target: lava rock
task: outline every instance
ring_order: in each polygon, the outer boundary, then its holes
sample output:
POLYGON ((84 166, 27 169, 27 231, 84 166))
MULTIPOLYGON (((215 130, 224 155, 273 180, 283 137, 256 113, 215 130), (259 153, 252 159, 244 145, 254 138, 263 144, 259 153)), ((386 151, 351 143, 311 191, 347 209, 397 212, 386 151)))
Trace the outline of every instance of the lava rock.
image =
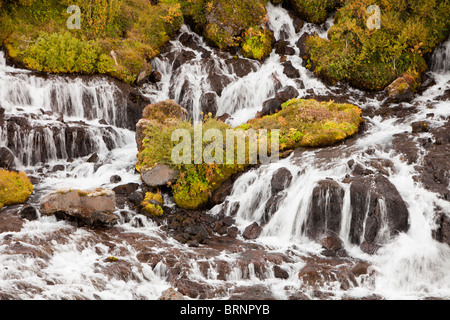
POLYGON ((16 159, 14 155, 10 149, 6 147, 0 147, 0 168, 3 168, 7 170, 14 170, 16 166, 15 163, 16 159))
POLYGON ((273 195, 283 190, 290 185, 293 177, 292 174, 288 168, 282 167, 274 172, 274 173, 271 180, 271 190, 273 195))
POLYGON ((246 228, 244 231, 243 236, 245 239, 252 240, 258 238, 262 231, 262 229, 258 223, 256 222, 254 222, 254 223, 246 227, 246 228))

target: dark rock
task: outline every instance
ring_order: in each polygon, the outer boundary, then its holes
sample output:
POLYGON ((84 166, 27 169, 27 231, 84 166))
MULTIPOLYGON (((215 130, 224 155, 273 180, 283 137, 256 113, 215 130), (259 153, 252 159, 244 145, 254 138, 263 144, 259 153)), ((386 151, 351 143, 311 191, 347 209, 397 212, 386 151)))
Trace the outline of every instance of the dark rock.
POLYGON ((262 223, 268 223, 272 217, 279 208, 282 201, 286 198, 287 194, 286 192, 282 191, 270 197, 265 206, 264 214, 262 218, 262 223))
POLYGON ((229 229, 228 227, 227 234, 228 236, 234 238, 236 238, 239 232, 238 228, 236 227, 230 227, 229 229))
POLYGON ((122 178, 118 175, 114 175, 110 177, 110 182, 116 184, 114 183, 118 183, 122 181, 122 178))
POLYGON ((425 121, 418 121, 411 124, 412 130, 413 133, 417 133, 428 132, 429 130, 429 124, 425 121))
POLYGON ((65 169, 65 166, 61 164, 62 165, 55 165, 52 169, 53 172, 62 171, 66 170, 65 169))
POLYGON ((97 163, 99 161, 99 157, 97 153, 93 153, 95 154, 92 154, 86 162, 91 163, 97 163))
POLYGON ((243 237, 246 239, 252 240, 258 238, 262 231, 262 229, 257 222, 254 222, 254 223, 246 227, 245 231, 244 229, 243 237))
POLYGON ((113 188, 113 191, 117 194, 131 195, 133 193, 139 188, 139 184, 137 183, 127 183, 129 184, 120 185, 113 188))
POLYGON ((290 61, 287 61, 282 64, 284 68, 283 70, 284 74, 290 78, 294 79, 296 78, 300 78, 300 74, 299 70, 294 67, 290 61))
POLYGON ((274 98, 268 100, 263 103, 263 107, 260 113, 260 115, 261 117, 275 113, 281 110, 281 104, 279 100, 274 98))
POLYGON ((306 224, 306 232, 309 237, 313 239, 318 240, 325 234, 331 231, 335 233, 339 233, 341 225, 342 209, 343 205, 344 191, 342 187, 335 181, 331 180, 321 180, 313 190, 313 193, 311 203, 311 207, 306 224))
POLYGON ((154 71, 151 72, 148 78, 148 81, 152 83, 159 83, 162 79, 162 74, 159 72, 154 70, 154 71))
POLYGON ((365 242, 361 243, 360 248, 362 252, 372 255, 375 254, 380 247, 380 246, 368 241, 363 241, 365 242))
POLYGON ((256 71, 257 69, 256 63, 248 59, 235 58, 233 59, 228 59, 225 61, 228 66, 232 69, 231 72, 237 76, 242 78, 246 76, 250 73, 256 71))
POLYGON ((288 168, 282 167, 274 172, 274 173, 271 180, 271 190, 273 195, 277 194, 278 192, 282 191, 288 187, 291 183, 293 177, 292 174, 288 168))
POLYGON ((215 117, 217 113, 218 107, 217 101, 218 95, 214 92, 205 92, 207 93, 203 93, 200 99, 200 104, 201 110, 205 116, 206 115, 211 114, 212 117, 215 117))
POLYGON ((450 246, 450 218, 447 214, 443 213, 438 213, 440 214, 437 214, 435 219, 437 228, 433 233, 433 238, 438 241, 442 243, 445 243, 450 246))
POLYGON ((276 99, 282 104, 290 100, 298 97, 299 96, 299 92, 298 91, 295 87, 291 86, 287 86, 287 87, 280 91, 275 95, 275 99, 276 99))
POLYGON ((353 179, 350 188, 351 205, 353 214, 351 220, 351 230, 350 239, 352 243, 359 244, 365 241, 369 243, 377 245, 378 241, 389 240, 387 239, 380 239, 380 237, 386 237, 390 238, 401 232, 407 231, 409 227, 408 221, 409 215, 406 205, 394 185, 385 177, 381 175, 374 177, 357 177, 353 179), (383 223, 387 223, 387 234, 382 235, 378 234, 383 227, 383 223))
POLYGON ((308 37, 312 35, 306 32, 302 34, 296 44, 300 51, 300 56, 303 60, 307 59, 306 46, 305 42, 308 37))
POLYGON ((343 248, 344 244, 342 240, 340 239, 338 235, 331 232, 329 232, 325 237, 320 240, 320 243, 324 249, 330 250, 335 252, 343 248))
POLYGON ((0 147, 0 168, 3 168, 7 170, 11 170, 15 169, 16 165, 15 164, 15 159, 16 159, 12 151, 6 147, 0 147))
POLYGON ((273 268, 273 270, 275 278, 282 279, 288 279, 289 277, 289 273, 285 270, 279 266, 275 265, 273 268))
POLYGON ((226 122, 230 117, 231 116, 227 113, 226 113, 222 115, 218 117, 217 116, 217 120, 224 122, 226 122))
POLYGON ((19 214, 21 217, 22 218, 31 221, 38 219, 39 216, 37 211, 34 207, 29 205, 25 205, 21 210, 20 208, 19 214))
POLYGON ((198 236, 202 239, 206 239, 210 237, 209 236, 208 232, 203 225, 196 225, 194 226, 190 226, 185 229, 185 232, 191 235, 198 236))
POLYGON ((143 192, 138 192, 138 191, 129 195, 127 199, 133 204, 137 206, 139 206, 143 201, 145 197, 143 192))

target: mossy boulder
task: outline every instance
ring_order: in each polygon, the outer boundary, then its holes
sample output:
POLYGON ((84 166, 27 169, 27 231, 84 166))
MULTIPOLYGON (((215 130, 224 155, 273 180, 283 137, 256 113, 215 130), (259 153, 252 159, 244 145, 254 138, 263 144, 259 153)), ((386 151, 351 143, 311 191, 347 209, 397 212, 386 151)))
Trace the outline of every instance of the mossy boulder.
POLYGON ((33 186, 28 178, 25 173, 21 172, 10 171, 2 169, 0 169, 0 209, 4 206, 8 206, 12 205, 25 203, 33 192, 33 186))
POLYGON ((418 86, 419 79, 417 75, 414 75, 409 73, 405 73, 394 81, 388 86, 385 89, 388 95, 389 100, 395 102, 402 102, 409 101, 413 99, 415 90, 418 86))
POLYGON ((5 2, 0 13, 0 43, 4 44, 9 58, 17 64, 34 70, 55 73, 107 74, 130 84, 135 84, 139 75, 148 75, 151 71, 150 59, 157 55, 161 46, 168 41, 181 26, 183 22, 180 2, 171 0, 160 0, 152 6, 148 0, 101 0, 97 1, 83 0, 65 0, 61 1, 51 0, 33 1, 5 2), (73 13, 67 13, 67 8, 73 4, 81 9, 80 29, 69 29, 66 24, 73 13))
POLYGON ((147 192, 145 197, 141 204, 142 208, 143 211, 148 214, 152 216, 157 217, 162 216, 164 212, 162 207, 164 203, 162 196, 158 193, 147 192))
POLYGON ((318 76, 332 84, 340 81, 349 83, 355 87, 367 90, 382 90, 391 83, 406 72, 416 73, 420 75, 428 69, 424 57, 428 54, 441 42, 448 38, 450 31, 450 21, 448 17, 450 10, 450 3, 446 1, 422 0, 407 1, 367 0, 350 0, 344 2, 343 6, 337 10, 335 17, 335 23, 328 32, 328 40, 315 35, 307 38, 304 45, 305 55, 302 55, 306 67, 314 72, 318 76), (369 28, 368 23, 374 13, 368 13, 367 8, 372 5, 379 6, 381 13, 381 23, 380 28, 369 28))
POLYGON ((158 164, 162 164, 179 172, 179 176, 175 182, 167 184, 172 188, 174 200, 179 207, 190 210, 195 210, 206 206, 216 190, 232 177, 254 164, 250 157, 247 139, 243 161, 238 161, 237 151, 230 155, 226 153, 227 141, 227 130, 239 135, 246 135, 245 130, 252 129, 268 129, 278 129, 280 134, 279 145, 280 151, 291 149, 301 146, 306 147, 322 147, 334 144, 358 132, 359 127, 363 121, 361 117, 361 109, 356 106, 348 104, 339 104, 332 102, 320 102, 313 100, 306 100, 294 99, 282 104, 282 110, 274 114, 253 120, 237 128, 233 128, 219 120, 205 116, 201 129, 202 139, 200 143, 203 158, 197 161, 199 154, 196 150, 196 128, 190 123, 185 121, 167 122, 156 125, 150 125, 142 131, 143 137, 136 167, 141 172, 158 164), (183 156, 187 156, 187 162, 174 162, 173 153, 179 145, 180 141, 186 142, 187 138, 187 149, 180 150, 183 156), (183 129, 186 134, 181 140, 174 139, 173 133, 179 129, 183 129), (215 135, 213 140, 206 139, 204 135, 214 129, 215 135), (212 156, 214 161, 204 161, 205 155, 212 156), (210 148, 216 145, 210 142, 219 143, 219 148, 210 148))

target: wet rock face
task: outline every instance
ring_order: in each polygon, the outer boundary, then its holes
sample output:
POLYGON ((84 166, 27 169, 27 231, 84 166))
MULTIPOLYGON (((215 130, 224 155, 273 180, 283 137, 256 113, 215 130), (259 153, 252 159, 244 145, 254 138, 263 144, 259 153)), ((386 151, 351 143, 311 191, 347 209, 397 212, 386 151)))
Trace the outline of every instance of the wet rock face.
POLYGON ((40 207, 41 214, 46 215, 50 215, 54 214, 57 218, 76 222, 79 226, 84 225, 91 227, 106 227, 111 226, 117 223, 118 217, 113 213, 116 208, 116 201, 115 194, 112 190, 98 189, 93 190, 63 190, 50 193, 41 200, 40 207))
POLYGON ((170 168, 169 166, 165 165, 158 165, 153 168, 148 170, 146 169, 142 169, 141 176, 142 180, 147 186, 152 187, 157 187, 166 186, 170 183, 175 183, 179 175, 179 172, 170 168))
POLYGON ((354 178, 350 186, 352 214, 351 223, 351 231, 350 238, 352 243, 359 244, 365 241, 369 244, 381 244, 398 233, 407 231, 409 227, 408 221, 409 217, 409 213, 405 203, 394 185, 385 176, 380 175, 373 177, 360 177, 354 178), (384 234, 379 233, 385 224, 387 224, 387 228, 384 234))
POLYGON ((339 234, 342 217, 342 210, 344 194, 344 190, 336 181, 330 180, 321 180, 313 190, 311 208, 306 225, 306 234, 313 239, 319 240, 320 237, 328 231, 332 231, 339 234))
POLYGON ((3 168, 7 170, 11 170, 15 168, 15 157, 12 151, 5 147, 0 147, 0 168, 3 168))

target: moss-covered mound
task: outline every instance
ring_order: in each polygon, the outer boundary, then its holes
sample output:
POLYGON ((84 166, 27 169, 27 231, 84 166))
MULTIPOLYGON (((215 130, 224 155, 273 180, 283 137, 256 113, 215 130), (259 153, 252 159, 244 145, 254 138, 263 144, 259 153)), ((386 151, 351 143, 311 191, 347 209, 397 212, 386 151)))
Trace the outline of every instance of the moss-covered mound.
POLYGON ((450 1, 422 0, 407 0, 396 1, 380 0, 346 0, 343 6, 336 11, 335 24, 328 33, 329 40, 323 39, 317 36, 309 37, 306 41, 306 53, 307 67, 315 72, 319 76, 333 83, 340 81, 348 82, 356 87, 371 90, 379 90, 383 89, 398 77, 407 72, 412 76, 416 77, 425 71, 427 67, 423 56, 432 51, 434 47, 449 36, 450 32, 450 1), (367 8, 372 5, 378 5, 381 11, 381 28, 369 28, 367 23, 374 13, 368 13, 367 8))
POLYGON ((4 206, 6 206, 23 203, 27 201, 33 191, 33 186, 24 172, 16 172, 0 169, 0 209, 4 206))
MULTIPOLYGON (((142 125, 148 124, 142 131, 138 142, 141 146, 136 166, 137 170, 149 169, 158 164, 165 164, 180 172, 178 180, 171 186, 176 204, 180 207, 186 209, 197 209, 207 204, 212 194, 227 180, 235 174, 242 171, 254 162, 250 160, 249 138, 245 140, 245 153, 241 162, 237 153, 227 154, 227 131, 232 129, 228 124, 206 116, 201 128, 200 146, 202 158, 196 163, 199 152, 196 152, 195 141, 195 128, 191 123, 171 117, 171 121, 153 120, 149 118, 140 120, 142 125), (186 161, 174 163, 173 158, 174 149, 186 161), (174 130, 183 129, 187 132, 186 136, 173 136, 174 130), (176 149, 184 139, 188 139, 187 150, 176 149), (216 131, 214 137, 207 138, 207 133, 212 129, 216 131), (213 162, 204 161, 205 155, 212 156, 213 162), (219 148, 213 147, 212 142, 219 142, 219 148)), ((244 134, 250 129, 259 134, 258 129, 279 129, 279 147, 281 151, 301 146, 308 147, 314 147, 331 145, 356 133, 363 120, 361 116, 361 109, 353 105, 330 102, 320 102, 313 100, 301 100, 295 99, 283 104, 281 112, 253 120, 231 131, 244 134)), ((164 103, 160 103, 161 110, 167 109, 164 103)), ((237 141, 232 140, 232 144, 237 148, 237 141)), ((158 104, 152 105, 151 109, 157 109, 158 104)))
POLYGON ((240 127, 244 129, 280 129, 280 151, 300 147, 322 147, 331 145, 357 133, 360 126, 363 122, 361 115, 362 111, 359 107, 349 104, 338 104, 333 101, 325 102, 320 102, 313 100, 294 99, 283 104, 280 112, 260 118, 251 120, 246 124, 240 127))
POLYGON ((2 8, 0 12, 0 43, 4 43, 10 57, 17 63, 34 70, 55 73, 80 73, 91 74, 98 73, 107 74, 129 83, 134 83, 141 72, 151 72, 150 59, 157 55, 159 49, 180 27, 183 21, 180 3, 176 0, 159 0, 157 5, 152 5, 150 0, 100 0, 96 1, 84 0, 29 0, 9 1, 3 0, 2 8), (72 5, 80 6, 80 29, 69 29, 67 25, 69 17, 73 16, 75 12, 67 13, 67 8, 72 5))

